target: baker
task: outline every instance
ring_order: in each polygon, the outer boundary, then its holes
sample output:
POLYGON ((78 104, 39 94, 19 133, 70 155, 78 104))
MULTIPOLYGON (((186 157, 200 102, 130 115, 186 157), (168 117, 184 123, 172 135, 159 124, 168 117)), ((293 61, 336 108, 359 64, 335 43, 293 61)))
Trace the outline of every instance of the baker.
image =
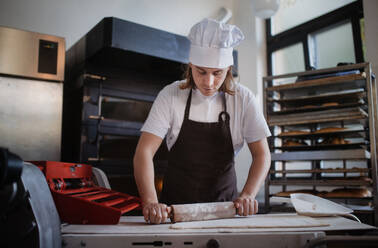
POLYGON ((258 205, 255 198, 267 174, 270 164, 270 154, 266 138, 271 134, 254 95, 249 89, 233 80, 232 73, 233 58, 232 54, 233 48, 244 39, 244 35, 238 27, 215 21, 211 19, 204 19, 192 27, 188 36, 191 43, 189 57, 189 63, 184 80, 171 83, 161 90, 152 106, 148 117, 141 129, 142 133, 137 146, 134 158, 134 173, 139 192, 143 205, 143 214, 146 221, 152 223, 161 223, 165 221, 171 211, 169 205, 175 204, 229 201, 233 201, 239 215, 251 215, 257 213, 258 205), (154 174, 153 157, 165 137, 168 149, 168 169, 165 174, 161 198, 159 203, 154 185, 154 174), (246 182, 242 191, 238 196, 237 190, 234 157, 242 147, 246 141, 253 159, 246 182))

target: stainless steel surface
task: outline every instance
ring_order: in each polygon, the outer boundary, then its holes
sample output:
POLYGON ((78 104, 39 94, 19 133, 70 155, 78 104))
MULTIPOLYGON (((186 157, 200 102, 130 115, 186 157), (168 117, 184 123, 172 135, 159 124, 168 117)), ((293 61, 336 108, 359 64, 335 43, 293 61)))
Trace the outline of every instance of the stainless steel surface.
POLYGON ((357 247, 361 248, 366 247, 376 247, 378 242, 378 236, 376 235, 357 236, 351 235, 331 235, 333 236, 320 237, 316 239, 314 239, 308 242, 304 247, 305 248, 322 247, 328 247, 325 245, 328 245, 332 247, 357 247))
POLYGON ((262 247, 294 247, 304 247, 308 241, 326 237, 325 236, 324 232, 294 232, 296 233, 283 232, 281 233, 257 233, 252 234, 240 233, 234 234, 224 233, 202 234, 183 234, 179 235, 165 234, 148 235, 138 234, 126 234, 121 235, 117 234, 104 235, 100 234, 65 234, 62 239, 66 247, 109 247, 109 244, 112 248, 125 247, 173 247, 177 248, 184 247, 253 247, 257 248, 262 247))
MULTIPOLYGON (((286 227, 264 228, 227 228, 181 229, 174 229, 170 228, 172 223, 156 225, 147 224, 144 220, 143 216, 122 216, 118 225, 67 225, 63 226, 61 231, 63 236, 76 234, 75 235, 93 234, 110 235, 118 234, 121 235, 134 235, 138 234, 149 235, 168 234, 172 235, 193 234, 206 234, 211 235, 217 233, 262 233, 267 232, 271 233, 282 232, 296 232, 301 231, 305 232, 332 231, 348 231, 355 230, 364 231, 377 229, 376 227, 364 224, 342 217, 337 216, 333 217, 317 217, 313 219, 329 225, 325 226, 307 227, 286 227)), ((275 215, 279 219, 282 217, 296 216, 296 214, 290 213, 284 214, 266 214, 256 215, 250 219, 256 218, 273 219, 275 215)), ((229 219, 223 219, 226 224, 229 219)))
MULTIPOLYGON (((329 224, 329 226, 315 227, 291 228, 224 228, 202 229, 170 229, 171 224, 152 225, 145 222, 142 216, 122 216, 119 225, 68 225, 62 226, 62 240, 66 247, 107 247, 110 243, 112 247, 132 247, 136 246, 149 247, 159 246, 162 247, 303 247, 307 242, 319 237, 325 237, 325 232, 331 231, 356 230, 363 231, 374 230, 375 227, 363 224, 341 217, 323 217, 315 218, 329 224), (207 246, 212 239, 217 241, 220 246, 207 246)), ((291 216, 296 214, 280 214, 280 216, 291 216)), ((262 218, 273 215, 256 215, 262 218)))
POLYGON ((29 77, 48 80, 60 81, 64 80, 65 47, 65 42, 64 38, 54 36, 20 30, 0 26, 0 74, 7 74, 11 75, 29 77), (39 52, 40 40, 56 42, 58 46, 57 51, 57 65, 56 74, 38 72, 39 52))
POLYGON ((24 160, 60 160, 61 133, 62 113, 62 83, 48 82, 0 76, 0 146, 8 148, 9 150, 18 155, 24 160))
POLYGON ((61 248, 61 241, 60 220, 51 194, 45 178, 39 168, 29 163, 24 163, 21 179, 25 189, 29 194, 28 200, 30 204, 37 224, 39 237, 38 247, 43 248, 61 248))

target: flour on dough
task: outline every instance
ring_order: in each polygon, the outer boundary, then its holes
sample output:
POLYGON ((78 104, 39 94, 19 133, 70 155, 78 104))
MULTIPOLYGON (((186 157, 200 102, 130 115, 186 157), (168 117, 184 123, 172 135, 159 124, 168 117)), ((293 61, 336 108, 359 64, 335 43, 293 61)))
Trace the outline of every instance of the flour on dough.
POLYGON ((329 226, 329 224, 324 223, 314 218, 305 216, 295 215, 271 215, 267 216, 263 215, 252 215, 254 216, 243 217, 239 217, 228 219, 223 219, 202 221, 184 222, 172 224, 170 227, 172 229, 201 229, 224 228, 230 228, 234 229, 241 228, 291 228, 312 227, 329 226))

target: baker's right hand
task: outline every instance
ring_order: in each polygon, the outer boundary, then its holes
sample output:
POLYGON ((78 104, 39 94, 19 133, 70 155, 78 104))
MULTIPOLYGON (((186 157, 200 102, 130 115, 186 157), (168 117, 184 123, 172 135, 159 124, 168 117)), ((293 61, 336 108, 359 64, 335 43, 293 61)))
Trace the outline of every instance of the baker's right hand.
POLYGON ((144 218, 147 223, 156 224, 164 223, 168 217, 171 212, 171 208, 166 205, 167 204, 157 203, 145 203, 147 204, 143 204, 143 212, 144 218))

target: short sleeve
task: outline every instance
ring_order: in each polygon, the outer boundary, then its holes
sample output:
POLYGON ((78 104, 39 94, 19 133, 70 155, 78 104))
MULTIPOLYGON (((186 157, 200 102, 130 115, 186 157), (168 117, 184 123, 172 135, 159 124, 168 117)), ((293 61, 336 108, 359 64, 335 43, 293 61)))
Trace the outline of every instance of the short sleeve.
POLYGON ((162 90, 160 91, 152 106, 148 116, 141 130, 143 132, 148 132, 160 137, 164 139, 171 125, 171 109, 170 109, 172 98, 171 89, 167 86, 162 90))
POLYGON ((271 133, 261 109, 255 97, 252 93, 248 94, 248 99, 246 103, 243 121, 243 136, 246 142, 249 143, 255 142, 264 138, 271 136, 271 133))

